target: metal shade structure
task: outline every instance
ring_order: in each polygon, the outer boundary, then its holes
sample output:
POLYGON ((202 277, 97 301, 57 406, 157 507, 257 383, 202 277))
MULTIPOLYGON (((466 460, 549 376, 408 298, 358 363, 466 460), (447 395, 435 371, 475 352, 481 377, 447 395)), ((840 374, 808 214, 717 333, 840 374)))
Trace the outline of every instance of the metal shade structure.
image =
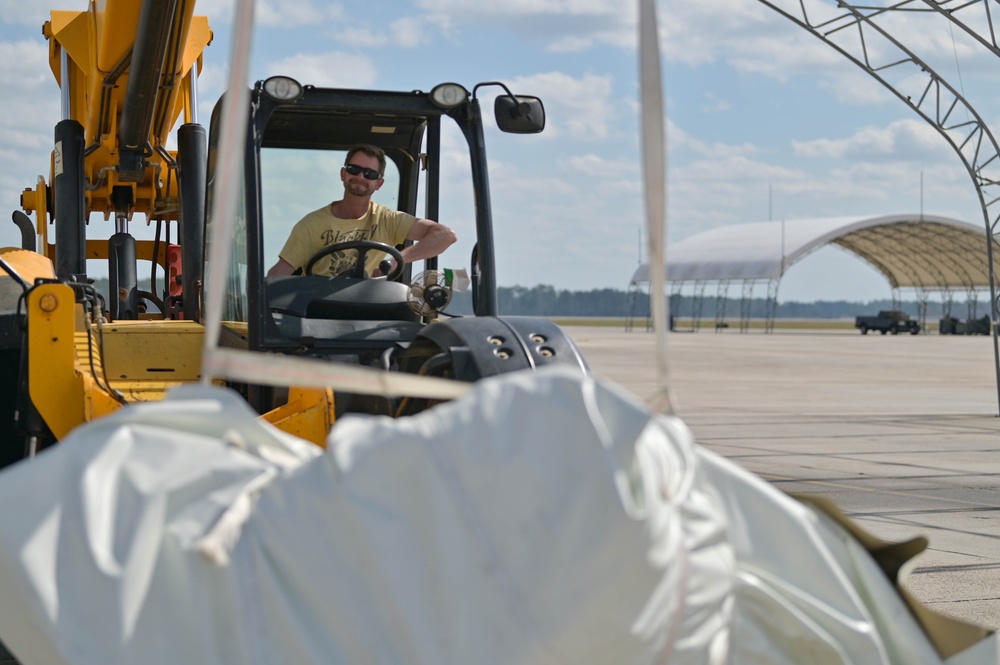
MULTIPOLYGON (((846 217, 749 223, 716 228, 690 237, 671 246, 667 256, 667 279, 669 283, 703 281, 778 280, 789 267, 822 246, 834 243, 858 256, 884 275, 893 288, 919 288, 930 290, 985 288, 990 286, 985 230, 980 226, 943 216, 899 214, 875 217, 846 217)), ((630 279, 632 284, 649 283, 648 264, 641 264, 630 279)))
MULTIPOLYGON (((749 296, 747 284, 768 282, 769 313, 773 311, 779 281, 789 267, 819 248, 830 244, 837 245, 854 254, 884 275, 893 289, 913 288, 924 298, 927 292, 939 291, 948 294, 958 289, 972 294, 991 285, 987 251, 987 235, 983 227, 948 217, 922 214, 895 214, 880 216, 858 216, 749 223, 715 228, 671 245, 667 255, 667 279, 676 293, 684 283, 693 283, 703 289, 706 283, 718 283, 721 296, 733 280, 744 283, 744 298, 749 296)), ((647 286, 649 281, 648 265, 640 264, 629 281, 632 289, 647 286)))

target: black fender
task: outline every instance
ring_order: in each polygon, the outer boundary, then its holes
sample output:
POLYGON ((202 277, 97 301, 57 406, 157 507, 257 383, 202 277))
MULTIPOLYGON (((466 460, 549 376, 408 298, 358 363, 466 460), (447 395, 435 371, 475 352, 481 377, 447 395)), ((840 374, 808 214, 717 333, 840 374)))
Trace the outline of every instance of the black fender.
POLYGON ((402 372, 430 374, 471 382, 482 378, 520 370, 531 370, 553 365, 569 366, 589 374, 589 368, 574 342, 558 325, 546 319, 533 317, 499 317, 482 316, 449 319, 429 324, 420 330, 406 351, 397 356, 402 372))

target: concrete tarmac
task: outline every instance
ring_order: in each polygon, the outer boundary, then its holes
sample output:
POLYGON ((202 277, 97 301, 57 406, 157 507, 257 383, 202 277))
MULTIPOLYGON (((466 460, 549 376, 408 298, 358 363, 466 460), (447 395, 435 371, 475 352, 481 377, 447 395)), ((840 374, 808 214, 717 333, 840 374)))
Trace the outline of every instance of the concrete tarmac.
MULTIPOLYGON (((938 611, 1000 631, 1000 413, 992 337, 860 335, 857 331, 746 333, 731 330, 671 333, 668 345, 670 381, 676 411, 692 430, 699 443, 790 492, 826 496, 874 536, 895 542, 923 534, 931 543, 918 559, 906 585, 919 600, 938 611)), ((615 382, 646 402, 656 389, 655 336, 643 330, 567 326, 595 375, 615 382)))

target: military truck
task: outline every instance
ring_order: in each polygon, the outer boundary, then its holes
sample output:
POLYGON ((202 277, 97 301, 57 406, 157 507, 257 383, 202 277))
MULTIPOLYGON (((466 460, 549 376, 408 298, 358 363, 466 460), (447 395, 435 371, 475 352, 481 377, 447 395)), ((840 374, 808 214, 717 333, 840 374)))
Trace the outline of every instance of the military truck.
POLYGON ((857 316, 855 326, 863 335, 871 331, 877 331, 883 334, 890 333, 895 335, 901 332, 908 332, 914 335, 920 332, 920 324, 901 311, 895 310, 883 310, 874 316, 857 316))
POLYGON ((963 321, 949 315, 947 315, 939 320, 939 333, 943 335, 986 335, 990 334, 990 321, 989 316, 984 316, 980 318, 963 321))

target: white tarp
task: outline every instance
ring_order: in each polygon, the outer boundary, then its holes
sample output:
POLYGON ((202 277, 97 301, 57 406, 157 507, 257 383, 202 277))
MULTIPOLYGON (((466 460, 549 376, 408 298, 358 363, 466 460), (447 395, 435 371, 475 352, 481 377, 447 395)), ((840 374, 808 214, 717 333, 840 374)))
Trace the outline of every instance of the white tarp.
MULTIPOLYGON (((53 449, 0 473, 0 503, 8 508, 0 526, 0 637, 25 665, 383 663, 897 663, 910 665, 942 662, 888 579, 857 541, 831 520, 695 444, 680 419, 654 416, 612 387, 556 369, 481 380, 469 395, 411 418, 348 417, 337 423, 325 453, 258 421, 241 400, 222 388, 177 388, 164 402, 136 405, 81 428, 53 449)), ((992 635, 948 663, 997 663, 992 635)))

